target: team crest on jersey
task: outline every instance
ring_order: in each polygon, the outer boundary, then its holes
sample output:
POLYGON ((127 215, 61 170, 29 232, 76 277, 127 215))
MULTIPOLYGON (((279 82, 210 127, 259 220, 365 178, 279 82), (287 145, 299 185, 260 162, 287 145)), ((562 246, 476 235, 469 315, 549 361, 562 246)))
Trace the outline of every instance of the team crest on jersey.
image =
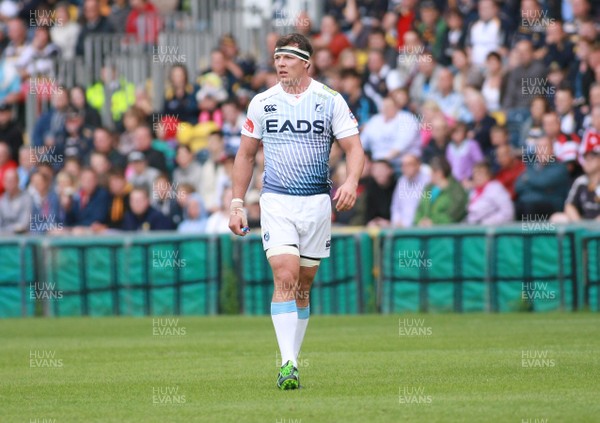
POLYGON ((357 121, 354 114, 353 113, 350 109, 348 109, 349 113, 349 115, 350 119, 352 119, 356 124, 357 122, 357 121))
POLYGON ((326 240, 325 248, 328 249, 330 249, 331 242, 330 240, 326 240))
POLYGON ((265 113, 269 113, 276 112, 277 110, 277 108, 275 104, 267 104, 269 105, 265 105, 264 108, 265 113))
POLYGON ((323 104, 321 103, 317 103, 315 106, 315 111, 319 113, 322 113, 324 109, 323 104))
POLYGON ((266 231, 263 236, 265 242, 268 242, 270 238, 270 235, 268 231, 266 231))

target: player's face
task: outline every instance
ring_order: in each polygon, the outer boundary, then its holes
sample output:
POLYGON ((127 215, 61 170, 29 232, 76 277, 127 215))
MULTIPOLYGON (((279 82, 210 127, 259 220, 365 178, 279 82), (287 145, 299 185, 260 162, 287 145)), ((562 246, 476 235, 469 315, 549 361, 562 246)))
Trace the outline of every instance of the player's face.
POLYGON ((302 77, 306 75, 307 71, 307 63, 304 61, 292 55, 286 54, 279 54, 275 56, 274 62, 278 78, 281 83, 285 85, 298 85, 302 77))

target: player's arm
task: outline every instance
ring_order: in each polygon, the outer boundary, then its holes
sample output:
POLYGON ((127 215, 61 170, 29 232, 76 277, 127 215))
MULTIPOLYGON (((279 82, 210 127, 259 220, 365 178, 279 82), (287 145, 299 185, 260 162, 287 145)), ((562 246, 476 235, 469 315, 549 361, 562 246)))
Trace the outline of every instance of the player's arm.
POLYGON ((345 211, 351 209, 354 205, 356 201, 358 183, 362 173, 364 165, 364 152, 358 132, 358 124, 347 104, 343 99, 341 95, 337 94, 334 97, 334 113, 332 121, 332 126, 333 134, 346 156, 347 177, 345 182, 339 187, 333 199, 336 203, 336 211, 345 211))
POLYGON ((333 200, 337 201, 336 206, 336 211, 345 211, 351 209, 354 205, 356 201, 358 183, 362 173, 365 161, 363 149, 358 133, 338 140, 338 143, 344 152, 346 157, 347 177, 345 181, 336 192, 333 200))
POLYGON ((229 228, 234 234, 242 236, 246 234, 243 228, 247 227, 247 220, 243 206, 243 200, 245 196, 253 174, 256 154, 258 150, 260 140, 242 134, 239 148, 234 161, 232 180, 232 189, 233 199, 230 208, 230 215, 229 228))

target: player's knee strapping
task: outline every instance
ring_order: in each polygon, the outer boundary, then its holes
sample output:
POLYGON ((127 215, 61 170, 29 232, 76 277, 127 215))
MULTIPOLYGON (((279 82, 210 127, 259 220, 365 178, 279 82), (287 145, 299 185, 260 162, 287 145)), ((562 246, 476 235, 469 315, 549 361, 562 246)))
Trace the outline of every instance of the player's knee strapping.
POLYGON ((294 255, 299 257, 300 255, 298 247, 293 245, 282 245, 284 246, 280 246, 272 247, 266 250, 266 255, 267 259, 268 259, 273 256, 285 254, 289 254, 294 255))
POLYGON ((320 259, 316 259, 302 256, 300 256, 300 266, 303 267, 315 267, 319 266, 320 262, 320 259))

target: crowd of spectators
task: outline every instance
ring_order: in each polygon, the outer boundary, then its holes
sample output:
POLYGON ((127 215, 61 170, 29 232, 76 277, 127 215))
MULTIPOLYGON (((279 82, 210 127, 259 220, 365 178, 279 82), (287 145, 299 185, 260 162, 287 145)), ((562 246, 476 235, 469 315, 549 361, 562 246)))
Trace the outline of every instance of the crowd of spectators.
MULTIPOLYGON (((353 211, 332 214, 333 224, 387 227, 429 226, 448 223, 501 224, 517 220, 548 220, 563 222, 600 219, 600 8, 588 0, 423 0, 327 0, 321 22, 313 23, 306 13, 284 14, 298 32, 310 37, 314 47, 310 76, 341 93, 356 117, 368 157, 358 189, 358 201, 353 211)), ((247 106, 253 95, 278 83, 272 58, 277 32, 269 33, 263 44, 268 53, 264 62, 240 51, 233 35, 222 36, 210 54, 209 67, 191 73, 184 62, 170 65, 160 111, 155 109, 145 86, 135 86, 108 63, 102 70, 101 79, 88 87, 56 85, 50 90, 50 108, 39 116, 31 133, 24 135, 19 110, 31 85, 52 74, 52 59, 68 61, 83 54, 88 35, 123 33, 147 45, 156 46, 165 1, 155 5, 149 0, 84 0, 78 4, 46 0, 20 3, 4 0, 0 4, 0 231, 6 233, 43 233, 166 230, 203 233, 227 232, 232 170, 247 106)), ((246 204, 251 228, 260 225, 259 199, 264 158, 260 149, 246 204)), ((345 179, 345 162, 340 148, 333 143, 331 161, 333 192, 345 179)), ((169 55, 169 49, 157 47, 153 54, 169 55)))

